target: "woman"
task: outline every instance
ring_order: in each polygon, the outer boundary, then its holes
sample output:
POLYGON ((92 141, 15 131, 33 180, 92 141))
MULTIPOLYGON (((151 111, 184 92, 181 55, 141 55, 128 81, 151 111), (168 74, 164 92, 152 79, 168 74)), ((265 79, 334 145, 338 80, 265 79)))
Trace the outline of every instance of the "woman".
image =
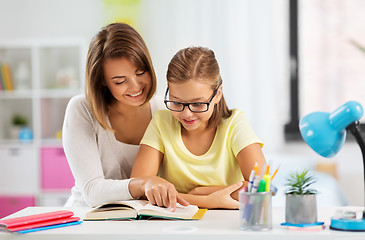
POLYGON ((88 52, 86 67, 86 96, 77 96, 72 98, 67 107, 63 127, 63 147, 75 180, 75 185, 72 189, 72 194, 65 206, 94 206, 113 201, 144 197, 148 199, 159 199, 173 211, 177 202, 188 205, 177 193, 173 185, 158 177, 145 177, 129 179, 132 167, 139 148, 139 144, 154 112, 164 108, 162 100, 154 96, 156 89, 156 77, 147 47, 140 35, 129 25, 121 23, 115 23, 102 28, 91 41, 88 52))

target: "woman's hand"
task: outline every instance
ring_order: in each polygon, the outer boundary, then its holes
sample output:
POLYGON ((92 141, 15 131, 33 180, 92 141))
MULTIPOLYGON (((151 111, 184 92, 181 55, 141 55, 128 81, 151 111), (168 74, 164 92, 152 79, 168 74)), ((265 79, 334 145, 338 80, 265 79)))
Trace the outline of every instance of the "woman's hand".
POLYGON ((155 176, 147 176, 145 177, 140 177, 131 179, 129 186, 129 190, 131 194, 134 198, 145 197, 149 200, 150 203, 154 205, 163 206, 169 208, 173 212, 176 208, 176 204, 178 203, 184 206, 186 206, 190 204, 182 198, 175 188, 174 185, 163 179, 159 177, 155 176))

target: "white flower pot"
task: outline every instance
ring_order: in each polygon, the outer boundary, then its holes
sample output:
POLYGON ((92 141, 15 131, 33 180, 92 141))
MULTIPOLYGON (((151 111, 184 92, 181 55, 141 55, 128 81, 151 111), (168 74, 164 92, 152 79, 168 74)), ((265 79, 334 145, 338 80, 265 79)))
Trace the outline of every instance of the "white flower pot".
POLYGON ((19 134, 21 127, 22 126, 12 125, 9 129, 9 133, 10 139, 17 139, 19 138, 19 134))
POLYGON ((295 194, 286 194, 286 210, 285 214, 287 223, 298 224, 309 224, 317 222, 317 213, 316 194, 299 195, 295 194))

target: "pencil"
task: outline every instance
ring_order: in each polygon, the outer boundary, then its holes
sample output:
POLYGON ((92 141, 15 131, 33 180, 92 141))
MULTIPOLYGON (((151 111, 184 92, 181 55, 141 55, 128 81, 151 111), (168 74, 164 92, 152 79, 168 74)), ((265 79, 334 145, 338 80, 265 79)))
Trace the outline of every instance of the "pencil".
POLYGON ((259 175, 257 173, 258 167, 258 163, 256 162, 254 166, 254 170, 256 175, 259 175))
POLYGON ((271 178, 272 181, 275 176, 280 167, 280 164, 273 174, 271 178))

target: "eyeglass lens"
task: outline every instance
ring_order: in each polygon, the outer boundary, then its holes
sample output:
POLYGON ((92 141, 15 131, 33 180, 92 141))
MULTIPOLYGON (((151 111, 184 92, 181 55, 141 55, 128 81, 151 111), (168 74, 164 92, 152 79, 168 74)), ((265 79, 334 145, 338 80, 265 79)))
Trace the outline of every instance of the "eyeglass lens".
POLYGON ((208 110, 208 104, 206 103, 193 103, 185 104, 178 102, 171 101, 166 103, 168 108, 171 110, 176 111, 183 111, 184 107, 187 106, 193 112, 203 112, 208 110))

